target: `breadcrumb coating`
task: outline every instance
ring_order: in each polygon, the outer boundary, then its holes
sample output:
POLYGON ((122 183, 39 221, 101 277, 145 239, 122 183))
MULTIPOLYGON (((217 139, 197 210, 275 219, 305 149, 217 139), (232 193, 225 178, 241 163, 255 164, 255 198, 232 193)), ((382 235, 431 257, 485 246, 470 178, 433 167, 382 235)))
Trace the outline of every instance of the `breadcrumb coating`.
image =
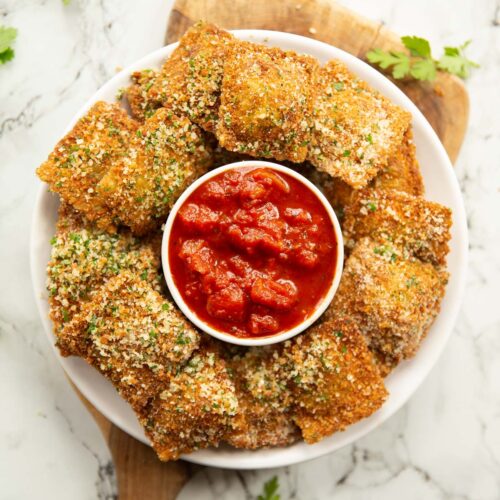
POLYGON ((391 155, 386 166, 373 180, 370 185, 371 188, 379 190, 394 190, 404 192, 416 196, 423 196, 425 191, 419 165, 416 156, 416 149, 414 144, 412 127, 410 126, 405 133, 403 137, 403 141, 396 149, 395 153, 391 155))
POLYGON ((382 191, 367 189, 356 192, 345 211, 345 216, 342 228, 344 237, 344 242, 347 248, 352 248, 355 242, 362 238, 367 236, 380 241, 403 247, 407 252, 425 262, 429 262, 439 266, 445 265, 449 247, 451 220, 451 210, 443 205, 404 193, 395 191, 382 191))
POLYGON ((218 118, 219 101, 226 53, 234 39, 232 35, 212 24, 200 21, 187 30, 180 40, 178 46, 164 64, 153 84, 147 91, 147 101, 154 106, 158 102, 171 109, 177 114, 185 114, 195 123, 206 131, 214 132, 218 118))
MULTIPOLYGON (((421 197, 424 193, 424 187, 416 154, 411 125, 405 133, 403 141, 397 148, 395 153, 389 158, 387 166, 368 184, 369 189, 384 190, 395 190, 421 197)), ((339 178, 333 177, 316 169, 307 163, 301 168, 301 172, 322 191, 338 215, 342 216, 346 206, 350 203, 352 197, 356 190, 339 178)))
POLYGON ((334 177, 338 177, 352 187, 358 189, 367 185, 387 164, 389 159, 403 139, 403 135, 410 123, 411 115, 388 100, 350 72, 342 62, 336 60, 332 60, 319 70, 314 105, 312 140, 309 148, 308 159, 314 166, 334 177))
POLYGON ((184 189, 193 181, 207 170, 211 163, 211 150, 200 129, 185 117, 177 116, 165 108, 160 108, 138 129, 130 144, 128 154, 122 161, 114 164, 98 184, 97 190, 115 215, 122 223, 130 227, 135 234, 142 235, 163 223, 170 209, 184 189))
POLYGON ((155 101, 149 98, 148 93, 152 86, 153 86, 159 75, 159 71, 155 69, 146 69, 134 72, 131 76, 132 84, 125 91, 125 95, 130 108, 132 117, 141 122, 152 116, 157 108, 161 107, 161 103, 159 101, 155 101))
POLYGON ((56 146, 46 161, 36 171, 41 180, 48 183, 51 191, 58 193, 62 199, 84 214, 88 220, 94 222, 103 229, 110 230, 115 229, 115 221, 96 187, 109 168, 127 154, 129 142, 137 130, 138 123, 130 118, 119 105, 99 101, 79 120, 75 126, 56 146))
POLYGON ((296 162, 304 162, 307 152, 307 147, 311 138, 310 133, 313 96, 313 75, 318 65, 314 58, 275 48, 271 48, 246 42, 233 43, 226 56, 216 136, 221 146, 228 150, 244 153, 251 156, 296 162))
MULTIPOLYGON (((162 279, 160 275, 160 256, 156 244, 150 238, 143 240, 135 238, 128 230, 110 234, 85 221, 77 212, 66 204, 61 204, 56 234, 51 240, 52 249, 51 256, 47 269, 47 289, 49 293, 50 316, 54 324, 54 330, 57 336, 64 325, 78 312, 86 301, 92 298, 104 282, 124 270, 130 270, 159 291, 162 279)), ((68 355, 73 353, 62 351, 63 355, 68 355)))
POLYGON ((448 274, 443 270, 438 270, 432 265, 407 256, 407 252, 389 243, 383 245, 364 237, 356 245, 346 262, 339 288, 331 305, 324 315, 325 319, 340 317, 347 317, 354 321, 364 336, 376 358, 382 374, 386 375, 402 360, 414 355, 439 311, 441 301, 444 295, 448 274))
POLYGON ((124 271, 117 276, 110 279, 93 295, 92 299, 84 304, 80 312, 65 326, 60 335, 58 343, 63 351, 80 355, 96 368, 113 383, 124 399, 141 415, 145 406, 175 374, 197 348, 199 343, 199 335, 172 303, 166 300, 145 281, 131 272, 124 271))
POLYGON ((204 343, 181 370, 174 376, 166 387, 152 402, 146 413, 140 420, 156 452, 161 460, 165 461, 178 459, 181 454, 212 446, 217 446, 230 427, 238 410, 238 402, 233 384, 227 370, 226 365, 216 348, 204 343))
POLYGON ((285 345, 284 355, 290 366, 289 375, 292 382, 293 418, 300 428, 305 442, 312 444, 336 432, 344 430, 347 426, 371 415, 382 405, 387 396, 383 381, 372 361, 372 357, 362 336, 352 321, 345 319, 337 319, 317 324, 285 345))
POLYGON ((281 345, 275 346, 255 347, 240 351, 229 358, 228 363, 235 386, 240 410, 234 420, 233 426, 225 436, 225 441, 236 448, 253 449, 268 447, 286 446, 300 439, 300 431, 293 421, 290 413, 291 395, 287 382, 284 360, 281 356, 281 345))

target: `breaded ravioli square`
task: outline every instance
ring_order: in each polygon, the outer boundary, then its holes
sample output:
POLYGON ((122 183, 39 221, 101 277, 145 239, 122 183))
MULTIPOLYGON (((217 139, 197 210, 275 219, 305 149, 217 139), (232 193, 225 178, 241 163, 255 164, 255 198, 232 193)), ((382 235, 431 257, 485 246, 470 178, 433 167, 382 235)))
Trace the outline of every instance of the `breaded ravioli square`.
POLYGON ((187 118, 175 115, 167 108, 160 108, 139 128, 131 141, 128 154, 123 160, 113 165, 97 186, 97 191, 120 222, 130 227, 135 234, 142 235, 163 223, 172 205, 188 185, 207 170, 212 160, 210 147, 202 131, 187 118))
POLYGON ((448 277, 445 271, 436 269, 433 265, 411 258, 405 258, 403 250, 388 243, 384 245, 365 237, 357 243, 346 262, 341 281, 333 302, 325 314, 326 318, 345 316, 351 318, 362 332, 377 360, 382 374, 386 375, 402 360, 413 356, 438 313, 448 277))
POLYGON ((406 252, 426 262, 441 266, 446 264, 446 256, 449 252, 448 241, 450 240, 451 210, 443 205, 401 192, 366 189, 356 192, 345 211, 345 216, 342 228, 346 247, 351 248, 358 239, 369 236, 374 239, 403 247, 406 252))
POLYGON ((115 222, 103 199, 96 189, 98 183, 112 165, 127 155, 129 142, 134 135, 138 126, 119 105, 99 101, 93 105, 66 136, 60 140, 47 160, 36 170, 40 179, 48 183, 51 191, 58 193, 62 199, 84 214, 88 220, 94 222, 104 229, 111 230, 115 227, 115 222))
POLYGON ((291 417, 291 394, 287 384, 287 376, 284 361, 281 355, 281 345, 274 346, 256 347, 240 350, 227 360, 231 376, 235 386, 239 409, 232 426, 223 440, 236 448, 253 449, 268 447, 286 446, 298 440, 301 433, 291 417))
POLYGON ((217 446, 231 425, 238 410, 238 404, 233 383, 230 378, 224 361, 215 348, 203 344, 182 369, 175 375, 164 389, 152 402, 144 416, 140 420, 153 447, 161 460, 165 461, 178 459, 181 454, 212 446, 217 446))
MULTIPOLYGON (((394 154, 389 158, 387 166, 371 181, 368 187, 372 189, 383 190, 398 190, 416 196, 422 196, 424 192, 424 187, 416 154, 411 126, 404 134, 403 142, 397 148, 394 154)), ((336 211, 338 215, 343 215, 343 211, 350 202, 353 195, 357 191, 348 184, 339 178, 333 177, 307 164, 301 168, 301 172, 321 190, 336 211)))
POLYGON ((313 95, 313 80, 318 64, 314 58, 275 48, 271 48, 246 42, 239 42, 232 45, 226 56, 216 136, 221 146, 228 150, 244 153, 254 157, 271 158, 299 163, 305 160, 310 139, 310 132, 313 95))
MULTIPOLYGON (((160 269, 160 258, 156 243, 151 239, 140 240, 124 229, 115 233, 107 233, 84 219, 73 208, 63 203, 60 208, 56 234, 51 240, 51 257, 47 269, 47 288, 49 295, 50 316, 54 324, 56 337, 62 328, 81 308, 86 301, 92 298, 105 281, 126 269, 133 272, 159 291, 161 282, 160 269)), ((72 354, 62 351, 63 355, 72 354)))
POLYGON ((305 442, 312 444, 336 432, 344 430, 348 426, 370 415, 380 408, 387 396, 387 392, 364 339, 353 322, 347 319, 337 319, 317 324, 285 345, 284 355, 289 363, 289 376, 292 382, 293 408, 293 418, 300 428, 305 442))
POLYGON ((412 127, 410 126, 405 133, 403 137, 403 141, 389 158, 387 165, 373 180, 370 185, 371 188, 379 190, 394 190, 404 192, 416 196, 423 196, 424 192, 424 185, 416 155, 416 149, 414 144, 412 127))
POLYGON ((320 170, 339 178, 357 190, 367 185, 387 164, 389 159, 403 140, 403 135, 408 128, 411 117, 410 113, 395 105, 349 71, 344 64, 336 60, 332 60, 319 70, 317 80, 314 104, 312 138, 307 159, 320 170))
POLYGON ((163 297, 139 276, 125 270, 116 277, 109 279, 72 320, 66 324, 59 337, 58 344, 63 351, 79 355, 96 368, 113 383, 122 396, 140 415, 146 405, 189 358, 199 345, 199 334, 184 318, 174 305, 163 297))
POLYGON ((234 39, 232 35, 212 24, 201 21, 191 27, 181 38, 178 46, 163 65, 158 76, 147 91, 147 101, 150 107, 156 107, 156 103, 160 103, 178 113, 185 114, 195 123, 206 131, 214 132, 218 117, 219 102, 223 73, 224 62, 227 51, 234 39))

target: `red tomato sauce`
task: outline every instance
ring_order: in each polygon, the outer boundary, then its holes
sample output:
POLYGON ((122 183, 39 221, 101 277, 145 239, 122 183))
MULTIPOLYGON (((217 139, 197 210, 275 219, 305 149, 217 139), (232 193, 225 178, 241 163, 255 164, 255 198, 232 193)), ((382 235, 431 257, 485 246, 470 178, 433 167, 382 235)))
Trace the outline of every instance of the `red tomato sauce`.
POLYGON ((311 315, 327 292, 333 280, 337 249, 337 243, 333 226, 328 213, 313 191, 292 176, 266 167, 241 167, 224 172, 206 181, 192 193, 179 210, 173 223, 169 243, 169 262, 173 280, 188 307, 202 320, 217 330, 239 337, 259 337, 272 335, 291 329, 311 315))

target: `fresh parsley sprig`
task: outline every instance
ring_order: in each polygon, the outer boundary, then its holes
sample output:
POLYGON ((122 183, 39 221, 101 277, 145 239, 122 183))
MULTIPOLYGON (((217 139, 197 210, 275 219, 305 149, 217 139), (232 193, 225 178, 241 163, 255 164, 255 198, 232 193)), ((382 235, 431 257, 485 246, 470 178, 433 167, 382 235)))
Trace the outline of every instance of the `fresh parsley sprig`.
POLYGON ((258 500, 280 500, 281 497, 278 491, 279 487, 279 484, 277 476, 274 476, 268 481, 264 484, 263 490, 263 494, 258 496, 258 500))
POLYGON ((437 60, 433 58, 429 42, 423 38, 415 36, 404 36, 400 39, 410 53, 398 51, 387 51, 377 48, 370 50, 366 55, 369 62, 377 65, 384 70, 391 69, 393 78, 398 79, 409 77, 422 81, 432 81, 436 78, 437 70, 448 72, 464 79, 468 77, 471 69, 479 67, 477 63, 466 58, 463 52, 471 42, 470 40, 457 47, 445 47, 443 56, 437 60))
POLYGON ((4 64, 13 59, 15 54, 15 53, 11 46, 15 40, 17 36, 17 29, 10 27, 0 26, 0 64, 4 64))

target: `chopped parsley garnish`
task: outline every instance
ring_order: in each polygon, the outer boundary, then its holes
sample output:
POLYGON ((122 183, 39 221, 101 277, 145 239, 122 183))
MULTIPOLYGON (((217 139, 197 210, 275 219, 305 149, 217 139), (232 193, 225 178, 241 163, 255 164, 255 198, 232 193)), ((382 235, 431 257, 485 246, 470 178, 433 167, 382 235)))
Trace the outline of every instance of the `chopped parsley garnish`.
POLYGON ((281 497, 278 491, 279 489, 279 484, 277 476, 274 476, 268 481, 264 484, 263 493, 258 496, 258 500, 280 500, 281 497))
POLYGON ((0 26, 0 64, 4 64, 13 59, 15 54, 15 53, 11 46, 15 40, 17 36, 18 32, 16 28, 10 27, 0 26))

